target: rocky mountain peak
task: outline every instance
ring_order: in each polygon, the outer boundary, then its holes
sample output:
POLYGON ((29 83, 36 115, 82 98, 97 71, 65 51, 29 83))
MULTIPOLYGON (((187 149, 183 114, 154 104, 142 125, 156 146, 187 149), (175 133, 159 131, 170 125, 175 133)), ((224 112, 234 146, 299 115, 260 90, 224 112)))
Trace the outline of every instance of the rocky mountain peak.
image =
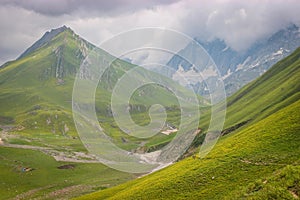
POLYGON ((63 32, 67 30, 73 32, 70 28, 64 25, 63 26, 55 29, 51 29, 51 30, 46 32, 42 37, 31 46, 27 49, 26 48, 25 52, 20 55, 17 59, 18 59, 22 58, 26 56, 32 52, 36 50, 50 42, 54 37, 63 32))

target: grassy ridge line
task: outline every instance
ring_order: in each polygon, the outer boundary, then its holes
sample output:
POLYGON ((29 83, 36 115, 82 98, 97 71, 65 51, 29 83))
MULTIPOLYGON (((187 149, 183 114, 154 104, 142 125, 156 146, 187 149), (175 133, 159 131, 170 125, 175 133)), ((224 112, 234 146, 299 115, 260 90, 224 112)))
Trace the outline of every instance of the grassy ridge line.
POLYGON ((300 99, 300 84, 299 80, 300 74, 300 47, 292 53, 292 54, 276 64, 260 77, 245 86, 227 100, 227 117, 224 128, 227 128, 236 124, 249 120, 254 123, 266 117, 292 103, 300 99))
POLYGON ((207 157, 201 160, 189 158, 177 163, 170 167, 142 178, 105 190, 84 196, 77 199, 172 199, 218 199, 223 198, 231 192, 237 189, 237 191, 245 185, 249 184, 262 177, 268 177, 272 175, 274 171, 278 170, 287 165, 299 165, 300 143, 300 124, 298 123, 300 119, 298 112, 300 108, 300 100, 283 109, 235 134, 226 136, 220 140, 207 157))
MULTIPOLYGON (((263 75, 245 86, 232 96, 228 98, 227 103, 226 118, 223 130, 231 130, 230 132, 237 129, 240 130, 259 121, 290 104, 300 99, 300 83, 298 80, 300 76, 300 48, 299 48, 289 56, 276 64, 263 75), (243 124, 240 127, 239 124, 243 124)), ((199 127, 203 130, 202 133, 206 131, 210 121, 209 109, 205 109, 200 119, 200 123, 199 127)), ((193 143, 188 154, 193 153, 202 142, 204 139, 204 135, 199 135, 193 143)))
MULTIPOLYGON (((224 129, 232 127, 240 123, 248 122, 243 127, 253 124, 292 103, 300 99, 300 83, 298 80, 300 76, 300 47, 292 53, 292 54, 276 64, 260 77, 249 83, 227 99, 226 121, 225 119, 224 129)), ((209 126, 210 120, 210 109, 202 109, 203 112, 201 117, 199 127, 205 132, 209 126)))

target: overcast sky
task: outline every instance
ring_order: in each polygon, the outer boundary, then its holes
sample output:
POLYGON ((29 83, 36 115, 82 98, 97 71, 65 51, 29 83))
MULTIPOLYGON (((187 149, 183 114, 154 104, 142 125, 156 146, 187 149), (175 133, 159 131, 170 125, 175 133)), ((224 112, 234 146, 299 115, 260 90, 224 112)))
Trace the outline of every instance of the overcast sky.
POLYGON ((71 28, 79 35, 96 45, 118 33, 131 29, 141 27, 162 27, 174 29, 193 37, 197 36, 203 40, 208 40, 217 37, 224 40, 229 46, 237 50, 244 50, 257 40, 265 37, 292 23, 300 25, 300 1, 296 0, 253 0, 249 1, 235 0, 202 0, 108 0, 0 0, 0 23, 1 27, 0 44, 0 64, 12 59, 14 59, 39 38, 48 30, 65 25, 71 28))

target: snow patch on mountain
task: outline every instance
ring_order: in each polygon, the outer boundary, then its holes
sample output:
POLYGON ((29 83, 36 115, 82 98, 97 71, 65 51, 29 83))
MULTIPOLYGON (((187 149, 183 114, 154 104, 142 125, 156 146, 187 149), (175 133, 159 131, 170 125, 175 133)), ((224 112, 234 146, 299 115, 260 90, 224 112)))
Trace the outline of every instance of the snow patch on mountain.
MULTIPOLYGON (((275 33, 269 37, 256 42, 248 50, 241 52, 237 52, 230 48, 223 40, 217 39, 208 42, 204 42, 197 38, 196 40, 207 52, 209 54, 216 65, 224 82, 227 95, 230 95, 249 82, 261 75, 277 62, 287 56, 297 48, 300 46, 300 30, 296 25, 292 25, 275 33)), ((166 65, 177 71, 179 65, 185 70, 180 72, 182 76, 186 76, 190 79, 193 86, 197 85, 197 91, 201 94, 205 93, 204 88, 206 87, 202 80, 214 80, 209 78, 216 78, 217 74, 209 70, 202 70, 202 79, 198 78, 198 83, 195 83, 197 75, 197 71, 193 70, 193 66, 192 63, 201 63, 202 59, 203 59, 201 55, 195 55, 193 45, 191 42, 187 47, 181 50, 179 54, 183 56, 188 55, 193 55, 193 59, 189 60, 191 63, 184 62, 179 56, 174 56, 166 65)), ((171 78, 179 79, 176 75, 171 78)))
POLYGON ((222 80, 224 80, 232 74, 231 69, 228 69, 227 74, 225 74, 222 78, 222 80))
POLYGON ((282 55, 283 53, 283 48, 280 48, 278 51, 272 54, 273 56, 282 55))

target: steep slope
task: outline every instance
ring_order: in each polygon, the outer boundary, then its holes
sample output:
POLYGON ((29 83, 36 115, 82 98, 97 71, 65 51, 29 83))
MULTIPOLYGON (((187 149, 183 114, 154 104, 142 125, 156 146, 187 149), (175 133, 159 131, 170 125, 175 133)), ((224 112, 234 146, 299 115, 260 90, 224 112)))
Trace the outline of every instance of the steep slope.
POLYGON ((84 196, 78 199, 224 199, 249 198, 254 197, 266 199, 270 198, 275 199, 286 198, 291 199, 299 194, 299 176, 289 173, 294 170, 299 175, 300 134, 299 114, 300 104, 300 48, 292 54, 275 65, 261 77, 244 87, 228 100, 228 113, 225 127, 229 128, 246 120, 252 121, 222 137, 211 152, 204 159, 187 158, 167 168, 152 174, 116 187, 84 196), (274 189, 264 194, 264 185, 273 180, 277 173, 284 173, 287 178, 282 178, 281 190, 274 189), (292 164, 298 167, 287 167, 292 164), (240 190, 246 191, 243 195, 240 190), (261 185, 256 184, 261 181, 261 185))
MULTIPOLYGON (((300 95, 299 92, 300 84, 298 80, 299 74, 298 66, 299 68, 298 58, 299 60, 299 49, 291 55, 278 63, 259 78, 245 86, 233 95, 227 99, 227 108, 226 112, 227 118, 225 121, 223 134, 226 134, 235 130, 241 127, 244 127, 255 123, 279 110, 285 106, 298 100, 300 95)), ((208 127, 210 116, 208 112, 202 116, 202 124, 200 124, 200 128, 204 130, 208 127)), ((193 151, 195 147, 202 143, 204 137, 200 134, 191 147, 190 151, 193 151)))
MULTIPOLYGON (((62 27, 45 34, 40 40, 27 50, 24 53, 20 58, 15 61, 9 62, 5 67, 0 69, 0 86, 1 90, 0 97, 0 111, 1 119, 5 119, 9 118, 15 127, 11 131, 20 136, 17 140, 10 137, 5 138, 7 142, 28 144, 29 142, 34 144, 43 146, 48 143, 48 140, 52 140, 58 137, 62 144, 76 145, 74 147, 83 150, 78 139, 70 140, 72 138, 77 136, 73 122, 71 113, 72 87, 75 76, 81 62, 87 54, 94 46, 82 39, 69 28, 62 27), (38 136, 43 135, 44 139, 38 136)), ((0 121, 0 125, 4 126, 6 122, 0 121)))
POLYGON ((258 42, 253 45, 246 53, 243 62, 237 65, 235 69, 231 69, 231 74, 226 73, 226 79, 224 76, 224 81, 226 86, 227 86, 226 90, 231 94, 235 91, 240 88, 247 83, 251 81, 261 75, 266 71, 273 65, 282 59, 289 55, 296 49, 300 46, 300 38, 299 29, 296 25, 292 25, 284 29, 283 29, 274 34, 270 37, 264 40, 258 42), (240 80, 242 81, 235 81, 240 80))
POLYGON ((256 122, 292 103, 299 100, 300 96, 300 84, 298 80, 300 76, 299 67, 299 55, 300 49, 298 48, 295 52, 283 60, 279 62, 259 78, 256 80, 248 84, 228 99, 227 103, 228 107, 227 111, 227 115, 230 116, 224 126, 228 126, 234 122, 239 123, 243 121, 247 121, 256 122))
POLYGON ((22 58, 33 52, 38 49, 50 42, 55 36, 64 31, 68 29, 66 26, 61 27, 56 29, 52 29, 51 31, 48 31, 37 41, 23 53, 18 57, 18 59, 22 58))

